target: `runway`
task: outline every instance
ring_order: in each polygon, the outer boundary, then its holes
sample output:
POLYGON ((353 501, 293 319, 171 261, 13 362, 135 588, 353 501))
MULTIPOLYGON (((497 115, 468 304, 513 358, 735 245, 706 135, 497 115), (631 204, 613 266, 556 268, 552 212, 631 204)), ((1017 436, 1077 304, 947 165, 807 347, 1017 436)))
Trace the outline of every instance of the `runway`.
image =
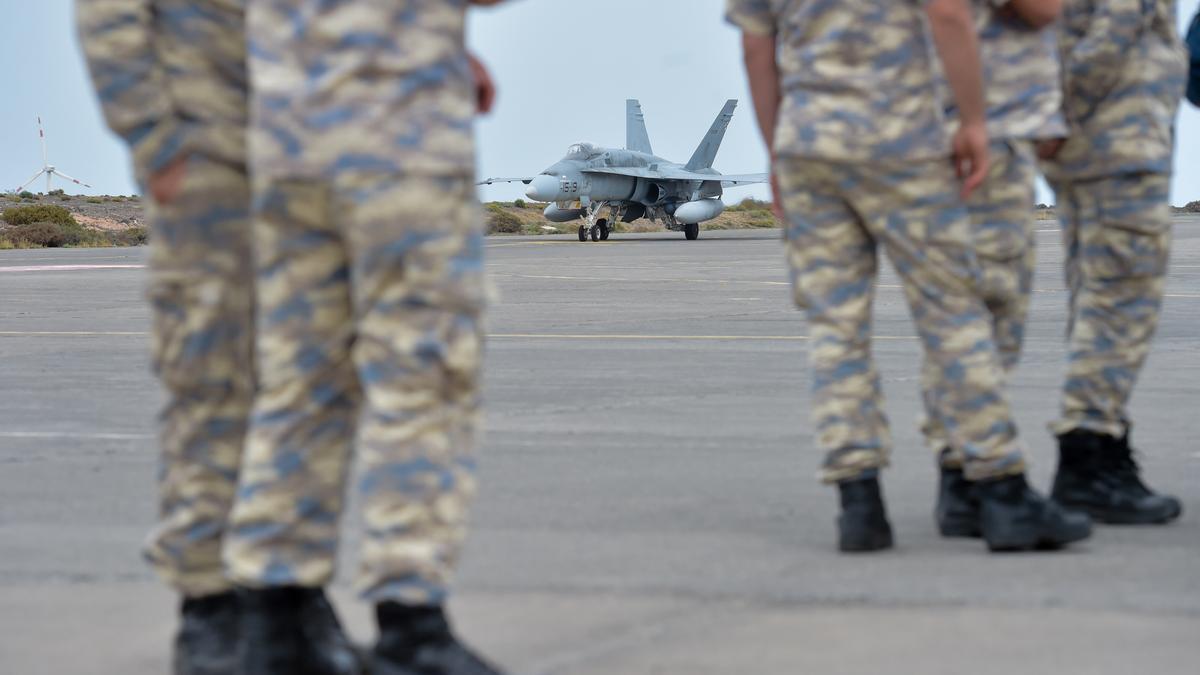
MULTIPOLYGON (((535 675, 722 675, 902 673, 936 674, 1193 672, 1200 653, 1200 288, 1200 217, 1180 218, 1160 333, 1134 399, 1135 440, 1148 482, 1185 500, 1183 521, 1162 529, 1100 528, 1090 542, 1055 555, 988 555, 979 542, 940 539, 931 518, 936 471, 917 434, 918 347, 896 276, 885 270, 876 302, 876 355, 883 373, 896 449, 884 482, 899 548, 877 556, 842 556, 834 551, 835 492, 815 481, 819 459, 808 430, 807 327, 791 302, 779 231, 705 232, 693 243, 678 234, 620 235, 599 244, 554 237, 488 239, 489 270, 498 293, 488 320, 487 436, 481 454, 481 493, 453 607, 463 634, 514 672, 535 675)), ((148 313, 141 296, 147 255, 145 248, 0 251, 0 673, 165 673, 175 602, 138 560, 138 546, 155 516, 154 418, 161 397, 147 367, 148 313)), ((1040 262, 1025 359, 1009 390, 1040 488, 1047 488, 1056 456, 1046 424, 1054 415, 1066 357, 1061 245, 1053 223, 1042 224, 1040 262)), ((350 595, 357 527, 351 509, 336 596, 357 639, 371 638, 369 611, 350 595)))

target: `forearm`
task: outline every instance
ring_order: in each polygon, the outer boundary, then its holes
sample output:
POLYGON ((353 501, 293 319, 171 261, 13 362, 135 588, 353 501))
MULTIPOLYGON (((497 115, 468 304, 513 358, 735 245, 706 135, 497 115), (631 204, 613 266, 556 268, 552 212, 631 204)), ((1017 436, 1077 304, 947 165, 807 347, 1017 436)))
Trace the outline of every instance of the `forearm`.
POLYGON ((744 33, 743 38, 744 61, 759 128, 769 152, 774 149, 774 136, 782 97, 778 66, 776 58, 776 37, 744 33))
POLYGON ((932 36, 948 83, 952 91, 962 124, 983 124, 986 119, 982 71, 978 41, 968 0, 933 0, 927 7, 932 36))
POLYGON ((182 151, 183 133, 178 127, 175 107, 169 93, 167 76, 154 47, 154 16, 149 0, 76 0, 76 19, 81 45, 104 116, 110 128, 129 144, 140 173, 157 171, 182 151))

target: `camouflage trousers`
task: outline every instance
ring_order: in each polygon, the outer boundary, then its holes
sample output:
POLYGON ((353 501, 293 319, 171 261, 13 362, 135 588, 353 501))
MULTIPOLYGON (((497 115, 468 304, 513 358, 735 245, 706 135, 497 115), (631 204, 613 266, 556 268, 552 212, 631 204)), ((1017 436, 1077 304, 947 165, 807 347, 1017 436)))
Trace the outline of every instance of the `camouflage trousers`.
POLYGON ((924 351, 927 371, 935 376, 929 402, 945 425, 951 446, 967 458, 967 473, 972 480, 1023 472, 1023 453, 1003 388, 1004 375, 993 342, 991 317, 978 291, 979 275, 967 212, 957 195, 957 183, 949 160, 859 164, 789 158, 776 163, 787 216, 788 255, 796 303, 806 311, 810 329, 810 363, 812 370, 812 414, 818 447, 825 453, 822 480, 831 483, 869 475, 887 463, 892 444, 879 376, 870 351, 878 249, 881 244, 899 274, 924 351))
POLYGON ((365 598, 421 604, 442 602, 464 537, 469 503, 476 489, 473 454, 480 407, 479 382, 484 335, 481 319, 485 303, 482 220, 470 179, 345 174, 330 180, 268 180, 255 187, 254 243, 257 266, 259 392, 256 398, 225 560, 231 578, 242 586, 325 585, 334 573, 344 481, 356 445, 365 531, 357 586, 365 598))
POLYGON ((1146 173, 1075 182, 1058 182, 1055 186, 1066 255, 1066 283, 1070 293, 1068 334, 1069 362, 1063 391, 1061 418, 1050 426, 1055 435, 1082 429, 1118 437, 1126 435, 1129 425, 1126 407, 1157 327, 1164 293, 1171 239, 1168 174, 1146 173))
POLYGON ((222 573, 221 548, 229 512, 235 496, 239 466, 255 387, 253 356, 253 269, 250 246, 250 191, 244 167, 237 167, 196 154, 190 155, 180 193, 170 204, 149 203, 150 243, 150 280, 148 290, 153 320, 153 367, 166 392, 166 403, 161 413, 160 519, 145 548, 145 556, 163 579, 185 595, 197 596, 226 591, 231 586, 222 573))
MULTIPOLYGON (((998 141, 991 145, 992 164, 984 184, 973 193, 967 203, 976 254, 981 273, 978 287, 991 318, 994 341, 1001 366, 1007 374, 1015 369, 1020 359, 1036 264, 1036 224, 1034 210, 1037 170, 1032 144, 1024 141, 998 141)), ((920 425, 928 445, 946 467, 961 468, 965 459, 960 453, 951 451, 944 424, 933 415, 930 403, 920 425)), ((924 399, 929 403, 937 387, 937 372, 926 362, 921 376, 924 399)))

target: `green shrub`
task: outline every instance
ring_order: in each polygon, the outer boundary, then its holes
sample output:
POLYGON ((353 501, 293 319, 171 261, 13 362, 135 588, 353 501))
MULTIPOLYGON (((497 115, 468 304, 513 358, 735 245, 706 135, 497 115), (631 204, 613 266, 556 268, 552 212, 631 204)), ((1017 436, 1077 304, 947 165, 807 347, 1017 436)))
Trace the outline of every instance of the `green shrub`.
POLYGON ((103 198, 97 197, 88 197, 86 201, 91 204, 99 204, 104 202, 103 198))
POLYGON ((109 233, 108 237, 113 246, 134 246, 147 244, 148 238, 148 233, 145 227, 136 227, 109 233))
POLYGON ((71 197, 67 195, 63 194, 59 196, 59 200, 65 202, 70 201, 71 197))
POLYGON ((49 196, 60 196, 65 194, 65 189, 53 189, 46 194, 49 196))
POLYGON ((62 206, 52 205, 37 205, 35 206, 25 206, 11 207, 0 212, 0 219, 5 221, 12 225, 20 225, 39 222, 49 222, 64 226, 78 226, 70 211, 62 206))
POLYGON ((491 234, 501 233, 506 234, 513 234, 522 233, 524 230, 522 221, 515 215, 505 211, 498 209, 491 212, 488 219, 488 233, 491 234))
POLYGON ((19 194, 19 198, 32 200, 36 198, 36 195, 28 191, 23 191, 19 194))
POLYGON ((526 208, 526 202, 522 199, 518 199, 513 202, 513 208, 523 209, 526 208))

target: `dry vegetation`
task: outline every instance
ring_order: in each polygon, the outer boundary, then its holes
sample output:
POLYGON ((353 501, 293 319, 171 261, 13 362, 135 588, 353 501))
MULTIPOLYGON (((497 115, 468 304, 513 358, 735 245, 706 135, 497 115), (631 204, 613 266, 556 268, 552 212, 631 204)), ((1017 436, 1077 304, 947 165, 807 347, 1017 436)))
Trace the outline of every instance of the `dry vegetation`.
MULTIPOLYGON (((137 245, 145 243, 147 237, 141 198, 137 196, 73 196, 56 189, 48 194, 28 193, 0 195, 0 249, 48 247, 92 247, 137 245)), ((533 235, 574 233, 579 223, 551 223, 542 216, 546 204, 517 200, 513 202, 492 202, 484 206, 488 235, 516 234, 533 235)), ((774 228, 779 226, 771 212, 769 203, 746 198, 740 203, 729 206, 719 218, 703 224, 703 230, 774 228)), ((663 226, 643 219, 630 224, 620 223, 613 229, 617 232, 660 232, 663 226)), ((1056 218, 1053 207, 1039 203, 1036 213, 1039 220, 1050 221, 1056 218)), ((1200 213, 1200 200, 1174 208, 1175 213, 1200 213)))

